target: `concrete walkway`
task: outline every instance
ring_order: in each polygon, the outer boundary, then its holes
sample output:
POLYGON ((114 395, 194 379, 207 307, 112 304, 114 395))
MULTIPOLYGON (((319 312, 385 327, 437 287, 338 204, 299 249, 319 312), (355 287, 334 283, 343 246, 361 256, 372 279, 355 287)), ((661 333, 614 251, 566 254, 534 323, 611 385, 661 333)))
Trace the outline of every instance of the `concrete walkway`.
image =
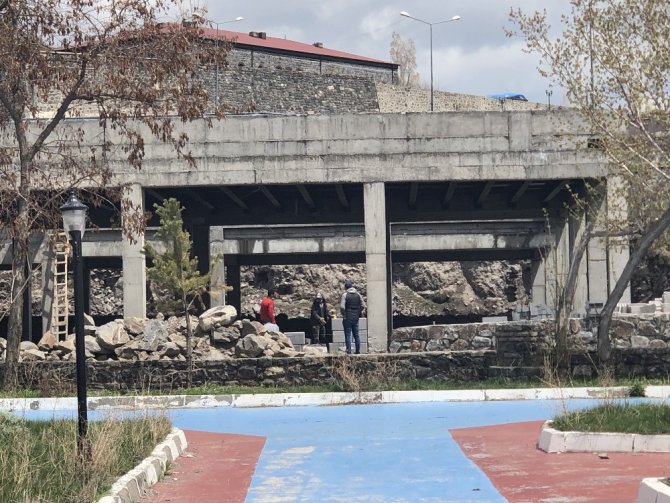
POLYGON ((670 468, 670 453, 607 453, 607 458, 600 458, 597 453, 558 453, 548 454, 535 447, 543 421, 533 421, 492 426, 451 430, 450 433, 470 459, 482 469, 500 492, 509 502, 634 502, 638 492, 642 478, 667 476, 670 468))
MULTIPOLYGON (((500 390, 483 392, 487 401, 470 401, 478 392, 447 392, 453 401, 438 401, 442 392, 416 394, 420 402, 353 405, 332 405, 350 397, 304 396, 235 398, 231 401, 216 399, 212 408, 204 397, 175 409, 164 409, 176 427, 186 430, 192 456, 180 459, 170 476, 157 485, 151 503, 181 501, 198 503, 216 502, 374 502, 393 503, 428 502, 538 502, 634 501, 640 478, 668 474, 663 472, 670 464, 670 455, 611 454, 606 461, 591 454, 547 454, 535 448, 540 423, 565 409, 574 410, 597 405, 601 400, 583 398, 564 400, 531 399, 549 392, 534 390, 500 390), (316 402, 331 406, 305 405, 316 402), (600 489, 607 498, 597 497, 600 489)), ((45 403, 11 403, 16 413, 28 418, 75 417, 76 410, 58 407, 50 411, 45 403)), ((92 421, 110 414, 111 403, 90 412, 92 421)), ((599 396, 592 390, 572 390, 572 396, 599 396)), ((413 393, 389 398, 410 400, 413 393)), ((667 390, 664 386, 661 400, 667 400, 667 390)), ((635 402, 649 399, 630 399, 635 402)))

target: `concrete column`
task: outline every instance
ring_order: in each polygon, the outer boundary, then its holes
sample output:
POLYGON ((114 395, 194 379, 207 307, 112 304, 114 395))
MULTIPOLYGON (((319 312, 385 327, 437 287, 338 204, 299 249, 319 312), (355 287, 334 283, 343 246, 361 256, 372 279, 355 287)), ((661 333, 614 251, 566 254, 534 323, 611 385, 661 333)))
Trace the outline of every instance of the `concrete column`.
MULTIPOLYGON (((538 259, 533 260, 531 264, 531 274, 532 278, 531 295, 531 302, 536 303, 547 304, 546 271, 546 255, 544 255, 538 259)), ((544 254, 549 252, 543 251, 544 254)))
POLYGON ((223 246, 223 227, 218 226, 209 228, 209 262, 211 269, 210 292, 209 291, 210 303, 210 307, 226 305, 226 296, 225 287, 226 283, 223 246))
MULTIPOLYGON (((587 260, 588 254, 585 252, 581 260, 579 267, 577 283, 572 305, 572 312, 576 315, 584 315, 586 311, 585 307, 588 300, 588 295, 587 260)), ((573 263, 575 247, 584 234, 586 223, 586 214, 580 215, 572 215, 569 220, 570 250, 571 254, 569 263, 573 263)))
POLYGON ((368 343, 370 352, 385 352, 388 347, 388 312, 387 239, 386 209, 385 200, 385 183, 364 183, 364 212, 367 292, 368 324, 368 343))
MULTIPOLYGON (((629 254, 628 241, 622 238, 597 237, 590 240, 588 250, 588 266, 587 270, 588 284, 588 300, 592 303, 605 303, 628 260, 629 254)), ((625 201, 620 201, 617 196, 621 193, 618 186, 621 182, 614 177, 609 179, 606 190, 591 202, 591 210, 589 218, 605 220, 616 219, 620 220, 627 218, 627 206, 625 201)), ((630 303, 630 288, 627 288, 619 302, 630 303)), ((605 230, 605 225, 596 225, 595 230, 605 230)))
POLYGON ((240 315, 241 311, 241 282, 240 265, 237 259, 237 256, 230 256, 226 261, 226 279, 225 281, 226 285, 232 288, 227 294, 227 303, 235 308, 240 315))
MULTIPOLYGON (((140 233, 134 236, 134 244, 124 237, 122 243, 123 287, 123 297, 124 317, 146 317, 146 265, 145 256, 142 252, 144 245, 144 233, 140 233)), ((128 196, 134 209, 130 211, 144 212, 144 199, 141 185, 133 183, 128 196)))

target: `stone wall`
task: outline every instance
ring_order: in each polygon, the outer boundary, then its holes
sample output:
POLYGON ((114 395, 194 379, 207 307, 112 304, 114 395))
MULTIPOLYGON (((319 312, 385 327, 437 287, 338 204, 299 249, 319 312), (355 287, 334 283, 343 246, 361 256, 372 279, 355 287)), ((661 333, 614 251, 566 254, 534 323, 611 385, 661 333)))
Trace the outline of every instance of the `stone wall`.
POLYGON ((313 114, 373 112, 378 110, 375 85, 372 79, 359 76, 308 72, 297 69, 289 71, 277 64, 279 68, 270 66, 256 67, 252 69, 230 65, 227 69, 220 69, 218 76, 218 85, 216 69, 205 75, 206 85, 211 97, 215 97, 218 89, 219 97, 219 104, 224 105, 233 112, 262 112, 313 114))
POLYGON ((227 55, 227 65, 229 69, 236 68, 249 70, 270 69, 278 73, 305 73, 323 75, 334 75, 354 77, 363 77, 378 82, 391 83, 396 75, 389 68, 381 68, 364 64, 357 64, 338 61, 332 61, 321 59, 317 56, 312 57, 264 52, 255 50, 233 48, 227 55))
MULTIPOLYGON (((276 358, 231 359, 215 361, 199 361, 194 363, 193 386, 211 384, 257 386, 321 385, 334 383, 344 365, 344 373, 350 368, 358 380, 367 375, 383 375, 385 380, 417 378, 439 380, 477 381, 487 378, 487 368, 493 363, 491 351, 465 351, 456 353, 434 353, 391 355, 364 355, 354 358, 348 357, 276 358)), ((186 387, 187 363, 178 361, 121 361, 95 362, 87 361, 88 390, 136 391, 165 391, 186 387)), ((49 393, 56 393, 60 390, 74 392, 75 364, 71 362, 21 362, 20 382, 23 386, 49 393)), ((0 369, 0 377, 4 371, 4 364, 0 369)))
MULTIPOLYGON (((506 100, 501 104, 500 100, 480 96, 454 93, 434 90, 433 96, 434 108, 435 112, 454 111, 506 111, 539 110, 547 109, 547 105, 525 101, 513 100, 506 100)), ((409 88, 401 86, 382 83, 377 83, 377 94, 380 112, 388 113, 397 112, 424 112, 430 110, 430 90, 416 87, 409 88)))

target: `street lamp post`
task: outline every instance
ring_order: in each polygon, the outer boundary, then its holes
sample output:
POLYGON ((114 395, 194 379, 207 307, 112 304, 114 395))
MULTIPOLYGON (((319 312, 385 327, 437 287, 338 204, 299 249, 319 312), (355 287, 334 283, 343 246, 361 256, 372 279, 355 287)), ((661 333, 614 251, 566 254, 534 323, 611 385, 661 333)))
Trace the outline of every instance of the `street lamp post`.
POLYGON ((461 19, 459 15, 456 15, 451 18, 447 20, 432 23, 412 16, 406 11, 401 11, 400 15, 414 20, 420 22, 429 26, 430 34, 430 97, 431 111, 435 110, 434 109, 434 104, 433 93, 434 95, 433 80, 433 26, 450 22, 457 21, 461 19))
POLYGON ((76 360, 77 397, 78 407, 78 452, 80 460, 88 459, 90 452, 87 439, 87 401, 84 328, 84 295, 82 252, 81 241, 85 231, 87 208, 75 195, 74 191, 71 191, 67 202, 60 207, 62 215, 64 229, 69 235, 73 244, 73 257, 75 306, 75 338, 76 360))

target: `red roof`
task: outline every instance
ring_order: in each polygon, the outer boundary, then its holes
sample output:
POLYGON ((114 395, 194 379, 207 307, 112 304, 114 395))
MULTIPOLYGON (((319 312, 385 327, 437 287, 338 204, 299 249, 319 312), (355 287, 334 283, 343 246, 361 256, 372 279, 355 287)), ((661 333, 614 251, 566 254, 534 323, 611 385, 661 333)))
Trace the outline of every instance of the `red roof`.
POLYGON ((218 30, 214 28, 202 28, 204 38, 215 40, 216 39, 224 39, 238 45, 250 46, 272 50, 299 53, 314 56, 322 56, 331 59, 340 59, 361 62, 372 63, 376 65, 387 65, 397 67, 397 64, 390 62, 366 57, 313 45, 280 38, 270 37, 263 38, 251 36, 246 33, 236 32, 224 30, 218 30))

